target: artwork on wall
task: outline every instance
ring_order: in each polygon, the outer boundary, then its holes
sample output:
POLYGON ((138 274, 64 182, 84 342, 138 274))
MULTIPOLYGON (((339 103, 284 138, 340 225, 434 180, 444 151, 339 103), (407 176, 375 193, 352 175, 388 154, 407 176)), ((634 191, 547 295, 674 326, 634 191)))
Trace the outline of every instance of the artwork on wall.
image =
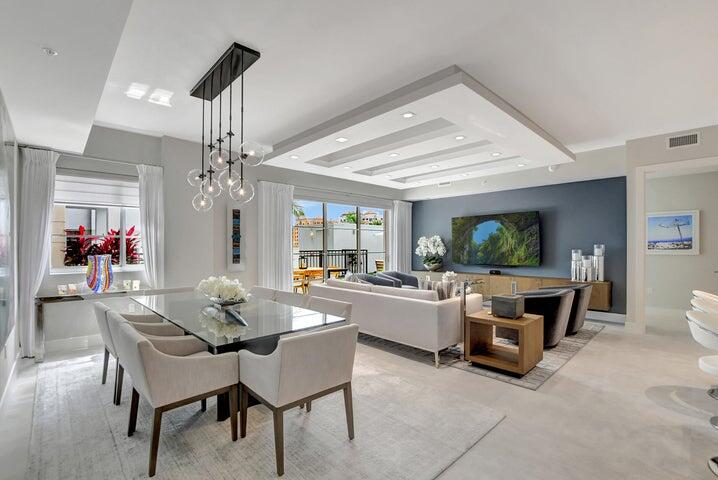
POLYGON ((680 211, 648 213, 646 220, 646 253, 654 255, 699 255, 699 210, 690 211, 680 211))
POLYGON ((227 267, 229 271, 240 271, 244 270, 244 259, 241 247, 242 240, 241 211, 239 208, 234 208, 228 205, 227 216, 227 236, 228 240, 227 249, 227 267))

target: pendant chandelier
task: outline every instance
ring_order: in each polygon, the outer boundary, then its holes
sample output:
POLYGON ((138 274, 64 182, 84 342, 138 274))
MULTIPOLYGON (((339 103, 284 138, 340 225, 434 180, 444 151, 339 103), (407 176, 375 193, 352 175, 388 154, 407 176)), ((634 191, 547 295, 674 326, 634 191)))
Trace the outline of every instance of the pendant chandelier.
POLYGON ((190 186, 199 190, 192 200, 192 205, 198 212, 208 212, 212 207, 215 199, 225 192, 232 200, 245 205, 255 197, 255 185, 244 177, 244 166, 255 167, 264 161, 264 151, 261 145, 251 140, 245 140, 244 129, 244 73, 260 56, 259 52, 234 42, 191 91, 190 95, 202 99, 202 122, 200 168, 191 169, 186 176, 190 186), (239 143, 236 153, 232 148, 233 138, 236 134, 233 130, 233 82, 240 78, 240 110, 239 143), (228 89, 229 98, 228 117, 228 130, 224 133, 222 129, 223 113, 223 92, 228 89), (215 103, 218 103, 217 138, 214 138, 214 117, 215 103), (208 143, 206 143, 206 105, 209 101, 209 114, 208 143))

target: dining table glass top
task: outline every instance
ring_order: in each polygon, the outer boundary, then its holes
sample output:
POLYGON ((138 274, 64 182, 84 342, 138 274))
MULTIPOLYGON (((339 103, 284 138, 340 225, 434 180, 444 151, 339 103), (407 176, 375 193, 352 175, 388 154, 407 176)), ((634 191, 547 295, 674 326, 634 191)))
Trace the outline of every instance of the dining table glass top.
POLYGON ((187 292, 134 296, 132 300, 207 343, 213 348, 226 347, 247 342, 344 322, 345 318, 322 313, 308 309, 250 296, 246 302, 223 308, 213 304, 207 297, 195 291, 187 292))

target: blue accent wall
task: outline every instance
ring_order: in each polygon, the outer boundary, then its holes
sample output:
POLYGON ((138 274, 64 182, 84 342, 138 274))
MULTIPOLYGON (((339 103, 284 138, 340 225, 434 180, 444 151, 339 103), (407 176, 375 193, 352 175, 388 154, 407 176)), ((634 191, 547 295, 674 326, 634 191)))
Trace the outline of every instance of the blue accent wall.
MULTIPOLYGON (((541 239, 541 264, 537 267, 497 267, 503 274, 570 278, 571 249, 580 248, 587 254, 592 254, 594 243, 606 244, 605 279, 613 282, 612 301, 612 313, 625 313, 626 303, 626 251, 627 247, 626 214, 626 177, 612 178, 463 196, 413 202, 413 236, 414 246, 418 237, 439 234, 449 250, 444 258, 444 269, 460 272, 488 273, 490 267, 453 264, 451 248, 451 217, 539 210, 541 239)), ((424 270, 420 257, 413 255, 412 263, 415 270, 424 270)))

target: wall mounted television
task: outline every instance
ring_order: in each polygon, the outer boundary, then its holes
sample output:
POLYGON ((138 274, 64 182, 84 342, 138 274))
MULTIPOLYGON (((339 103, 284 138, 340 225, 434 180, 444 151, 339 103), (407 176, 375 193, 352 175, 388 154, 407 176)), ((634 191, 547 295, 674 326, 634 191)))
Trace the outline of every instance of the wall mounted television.
POLYGON ((521 266, 539 266, 541 257, 540 244, 540 224, 538 211, 492 214, 452 218, 452 259, 454 264, 516 267, 521 266))

